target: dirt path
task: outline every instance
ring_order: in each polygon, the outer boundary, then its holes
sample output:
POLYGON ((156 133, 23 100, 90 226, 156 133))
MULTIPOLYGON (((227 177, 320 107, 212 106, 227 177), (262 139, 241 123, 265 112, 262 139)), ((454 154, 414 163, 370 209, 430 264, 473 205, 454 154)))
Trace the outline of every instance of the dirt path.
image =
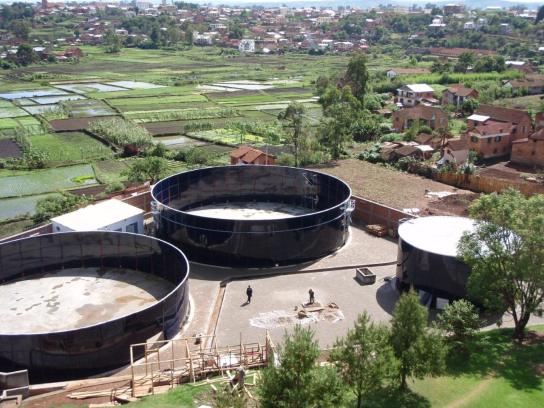
POLYGON ((454 401, 446 406, 446 408, 460 408, 478 396, 485 391, 493 379, 493 376, 488 376, 477 385, 473 390, 468 393, 463 397, 459 399, 454 401))

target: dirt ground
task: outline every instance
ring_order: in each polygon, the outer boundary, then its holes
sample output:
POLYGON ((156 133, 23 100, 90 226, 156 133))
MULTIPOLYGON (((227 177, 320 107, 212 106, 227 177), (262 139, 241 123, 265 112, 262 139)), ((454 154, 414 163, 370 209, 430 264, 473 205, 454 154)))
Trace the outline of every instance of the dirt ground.
POLYGON ((480 170, 478 174, 489 177, 495 177, 495 178, 522 182, 521 176, 530 174, 534 175, 538 173, 532 169, 514 164, 510 162, 501 162, 489 166, 480 170))
POLYGON ((339 177, 351 186, 353 194, 401 210, 411 208, 419 208, 422 214, 447 215, 465 215, 468 203, 478 197, 479 195, 444 184, 419 176, 394 170, 378 165, 355 159, 340 160, 334 165, 317 168, 317 170, 339 177), (435 192, 448 192, 457 194, 457 200, 450 195, 447 199, 425 198, 426 191, 435 192))

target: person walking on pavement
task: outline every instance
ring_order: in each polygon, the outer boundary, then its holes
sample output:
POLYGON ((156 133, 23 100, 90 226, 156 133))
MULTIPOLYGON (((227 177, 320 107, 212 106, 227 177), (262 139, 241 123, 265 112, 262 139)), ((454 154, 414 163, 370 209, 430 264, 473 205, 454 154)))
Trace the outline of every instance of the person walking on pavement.
POLYGON ((251 303, 252 293, 253 295, 253 290, 249 284, 246 290, 247 300, 247 302, 245 303, 249 304, 251 303))
POLYGON ((311 304, 315 303, 315 295, 313 289, 310 288, 309 291, 309 304, 311 304))

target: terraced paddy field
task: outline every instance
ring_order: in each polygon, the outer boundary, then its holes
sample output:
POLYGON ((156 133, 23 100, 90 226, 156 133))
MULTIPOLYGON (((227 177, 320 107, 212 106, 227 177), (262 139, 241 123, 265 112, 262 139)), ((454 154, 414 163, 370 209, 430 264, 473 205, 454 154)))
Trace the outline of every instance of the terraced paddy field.
POLYGON ((229 151, 241 143, 248 143, 278 152, 290 151, 281 138, 271 139, 266 134, 271 128, 282 133, 277 121, 278 114, 292 101, 302 101, 307 107, 307 118, 310 125, 318 124, 321 109, 315 102, 313 81, 320 75, 331 74, 345 68, 348 58, 343 56, 317 57, 305 55, 225 56, 220 48, 208 47, 181 51, 132 49, 124 48, 118 55, 106 54, 101 47, 83 46, 85 55, 78 64, 42 64, 0 72, 0 143, 4 143, 0 161, 16 156, 25 161, 24 153, 13 142, 15 135, 25 135, 34 152, 42 153, 45 168, 36 170, 0 170, 0 207, 7 211, 0 219, 31 214, 39 198, 92 183, 107 184, 127 181, 127 171, 139 158, 124 158, 88 133, 90 123, 115 117, 133 122, 147 129, 156 143, 163 142, 169 151, 167 172, 172 173, 188 168, 186 162, 171 157, 184 157, 179 151, 193 149, 204 152, 213 163, 229 163, 229 151))

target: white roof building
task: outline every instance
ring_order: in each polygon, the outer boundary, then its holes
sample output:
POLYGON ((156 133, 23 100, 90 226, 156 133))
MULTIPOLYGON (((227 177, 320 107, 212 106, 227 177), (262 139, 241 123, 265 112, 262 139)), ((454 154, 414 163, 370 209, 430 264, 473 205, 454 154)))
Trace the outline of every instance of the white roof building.
POLYGON ((110 200, 99 202, 66 214, 52 218, 53 232, 85 231, 94 231, 98 230, 143 233, 144 210, 116 199, 110 199, 110 200))
POLYGON ((486 122, 491 117, 483 115, 474 114, 467 117, 467 120, 471 120, 477 122, 486 122))

